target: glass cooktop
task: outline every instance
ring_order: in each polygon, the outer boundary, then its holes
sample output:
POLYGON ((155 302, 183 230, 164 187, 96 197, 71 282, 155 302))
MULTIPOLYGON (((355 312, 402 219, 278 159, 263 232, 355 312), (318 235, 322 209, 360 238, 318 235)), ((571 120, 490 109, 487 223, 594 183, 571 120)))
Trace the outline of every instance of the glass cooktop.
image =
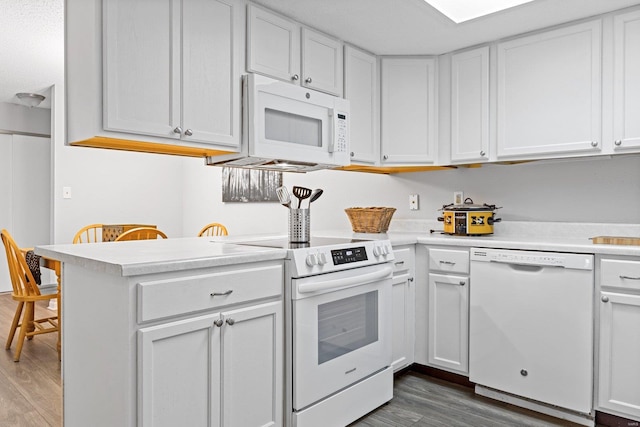
POLYGON ((300 243, 289 242, 287 238, 241 242, 235 242, 235 244, 243 245, 285 249, 293 249, 317 247, 328 247, 345 244, 370 241, 365 239, 331 238, 333 237, 311 237, 310 242, 300 243))

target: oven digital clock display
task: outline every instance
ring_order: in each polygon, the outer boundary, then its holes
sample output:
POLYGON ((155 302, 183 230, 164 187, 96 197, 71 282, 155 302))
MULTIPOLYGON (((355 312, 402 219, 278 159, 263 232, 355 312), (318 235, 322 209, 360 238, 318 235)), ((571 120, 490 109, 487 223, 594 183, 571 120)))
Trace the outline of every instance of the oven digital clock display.
POLYGON ((356 247, 354 248, 343 249, 335 250, 331 250, 334 265, 346 264, 360 261, 364 261, 368 260, 366 252, 365 247, 356 247))

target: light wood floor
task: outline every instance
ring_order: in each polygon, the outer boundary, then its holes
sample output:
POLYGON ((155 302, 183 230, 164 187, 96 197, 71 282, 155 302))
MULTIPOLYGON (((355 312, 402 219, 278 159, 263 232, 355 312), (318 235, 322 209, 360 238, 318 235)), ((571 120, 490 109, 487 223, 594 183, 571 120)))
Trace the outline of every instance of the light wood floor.
MULTIPOLYGON (((521 426, 531 427, 568 426, 573 424, 563 423, 556 419, 494 401, 474 394, 473 389, 443 381, 415 372, 409 372, 395 379, 394 400, 351 425, 355 427, 437 427, 510 427, 521 426)), ((0 350, 0 426, 38 427, 51 426, 60 427, 62 410, 60 367, 56 350, 56 334, 44 334, 26 342, 19 362, 13 362, 14 343, 9 351, 0 350)), ((0 343, 4 347, 16 304, 8 294, 0 294, 0 343)), ((45 302, 37 306, 37 312, 48 315, 45 302)))

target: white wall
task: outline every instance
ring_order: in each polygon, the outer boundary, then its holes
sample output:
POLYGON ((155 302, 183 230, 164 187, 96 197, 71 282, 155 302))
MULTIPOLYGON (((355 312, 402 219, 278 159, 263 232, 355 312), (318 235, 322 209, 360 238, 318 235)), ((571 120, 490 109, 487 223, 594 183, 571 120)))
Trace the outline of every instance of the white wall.
MULTIPOLYGON (((476 169, 459 168, 455 170, 386 175, 339 171, 321 171, 304 174, 284 174, 284 184, 290 188, 294 185, 325 189, 322 197, 313 204, 311 214, 312 231, 332 229, 351 229, 344 208, 356 206, 390 206, 398 208, 393 218, 408 219, 436 219, 442 205, 452 201, 453 191, 462 190, 477 203, 488 203, 502 206, 498 213, 504 220, 617 223, 640 223, 640 156, 554 162, 535 162, 517 165, 489 165, 476 169), (408 211, 408 194, 420 194, 420 211, 408 211)), ((278 232, 286 233, 287 228, 287 210, 276 203, 221 203, 221 168, 206 166, 200 159, 184 159, 184 216, 183 229, 185 235, 194 235, 206 223, 215 221, 224 223, 232 234, 278 232)))

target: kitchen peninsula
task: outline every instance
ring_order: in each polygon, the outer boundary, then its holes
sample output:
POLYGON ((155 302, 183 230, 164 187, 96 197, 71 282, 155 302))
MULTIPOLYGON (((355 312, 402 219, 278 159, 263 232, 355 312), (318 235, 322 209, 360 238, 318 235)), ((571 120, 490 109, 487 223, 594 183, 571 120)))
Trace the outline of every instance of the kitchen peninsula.
POLYGON ((38 253, 51 255, 63 263, 63 297, 62 301, 63 355, 62 359, 64 426, 140 426, 215 425, 232 425, 282 425, 283 379, 283 319, 282 296, 284 251, 210 242, 206 237, 38 247, 38 253), (246 411, 249 401, 252 411, 246 411))

